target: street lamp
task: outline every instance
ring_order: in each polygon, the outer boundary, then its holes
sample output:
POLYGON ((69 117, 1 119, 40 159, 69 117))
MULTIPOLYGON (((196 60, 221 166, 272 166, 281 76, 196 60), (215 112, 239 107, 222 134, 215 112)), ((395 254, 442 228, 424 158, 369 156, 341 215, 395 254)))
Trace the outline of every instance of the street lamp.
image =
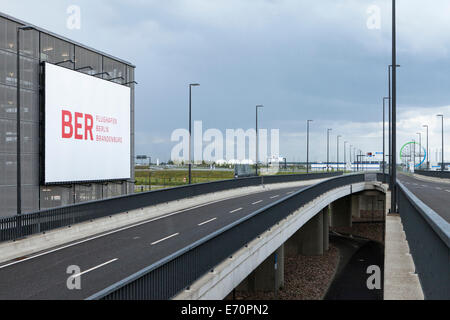
POLYGON ((444 155, 444 116, 443 114, 439 114, 436 116, 441 117, 442 121, 442 153, 441 155, 442 157, 441 162, 442 160, 441 167, 443 172, 445 170, 444 155))
POLYGON ((189 184, 193 183, 192 182, 192 175, 191 146, 192 126, 192 118, 191 113, 192 115, 192 87, 200 86, 200 84, 196 83, 192 83, 194 84, 189 84, 189 160, 188 158, 189 164, 189 184))
POLYGON ((427 143, 426 154, 427 170, 429 170, 429 155, 428 142, 429 138, 428 140, 429 135, 428 134, 429 126, 427 125, 423 125, 423 127, 426 127, 427 131, 427 143))
POLYGON ((17 148, 17 197, 17 214, 20 215, 22 214, 21 197, 21 191, 22 187, 21 178, 21 122, 20 97, 21 99, 20 78, 20 30, 26 31, 36 29, 31 26, 18 26, 16 32, 16 50, 17 58, 16 67, 17 91, 16 114, 16 134, 17 138, 16 142, 17 148))
POLYGON ((346 145, 348 142, 349 141, 344 141, 344 167, 343 171, 345 172, 346 164, 346 145))
POLYGON ((257 105, 256 108, 256 173, 257 177, 259 175, 258 172, 258 153, 259 142, 258 135, 258 109, 265 107, 262 105, 257 105))
POLYGON ((352 163, 352 151, 353 145, 350 145, 349 154, 350 168, 351 170, 349 171, 352 171, 352 166, 353 168, 352 163))
POLYGON ((310 122, 313 122, 313 120, 307 120, 307 173, 309 173, 309 132, 310 122))
POLYGON ((391 198, 391 208, 392 212, 397 212, 397 201, 396 186, 397 178, 396 174, 397 170, 396 165, 396 156, 397 152, 396 145, 397 141, 396 137, 397 131, 396 123, 397 99, 397 90, 396 86, 397 82, 397 70, 396 43, 396 1, 392 0, 392 94, 391 98, 392 110, 392 123, 391 150, 390 152, 392 160, 391 179, 391 198))
POLYGON ((421 148, 422 150, 421 141, 421 133, 419 132, 415 133, 419 135, 419 160, 421 157, 421 148))
POLYGON ((333 130, 329 128, 328 130, 327 128, 327 173, 329 170, 329 138, 330 132, 333 130))
POLYGON ((383 174, 385 174, 385 162, 386 164, 385 157, 385 101, 391 98, 387 97, 383 97, 383 174))
MULTIPOLYGON (((391 175, 392 167, 392 110, 391 83, 391 74, 392 64, 388 66, 388 89, 389 109, 389 129, 388 127, 389 135, 389 156, 388 160, 389 164, 389 175, 391 175)), ((401 67, 400 65, 396 65, 396 67, 401 67)), ((391 189, 391 184, 390 187, 391 189)))
POLYGON ((339 171, 339 139, 343 136, 339 135, 337 137, 337 171, 339 171))

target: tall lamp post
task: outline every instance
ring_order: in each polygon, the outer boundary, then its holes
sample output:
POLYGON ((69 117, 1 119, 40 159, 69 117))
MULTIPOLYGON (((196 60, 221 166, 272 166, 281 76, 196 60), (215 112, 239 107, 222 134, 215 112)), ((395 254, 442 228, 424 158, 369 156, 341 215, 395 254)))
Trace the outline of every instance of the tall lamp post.
POLYGON ((337 137, 337 171, 339 171, 339 139, 343 136, 339 135, 337 137))
POLYGON ((330 132, 333 130, 330 128, 328 129, 327 130, 327 173, 329 170, 329 140, 330 132))
POLYGON ((307 169, 307 173, 309 173, 309 134, 310 122, 313 122, 313 120, 307 120, 307 167, 306 165, 307 169))
POLYGON ((422 149, 421 140, 422 142, 421 137, 421 133, 419 132, 417 132, 417 135, 419 135, 419 160, 421 157, 421 153, 422 149))
MULTIPOLYGON (((388 84, 389 112, 389 130, 388 128, 389 134, 389 156, 388 160, 389 164, 389 172, 390 178, 389 187, 392 191, 393 186, 392 185, 393 178, 392 180, 392 159, 393 155, 392 148, 392 94, 391 94, 393 87, 392 89, 391 82, 391 74, 392 64, 388 66, 388 84)), ((393 51, 395 51, 395 39, 394 41, 395 34, 393 36, 393 51)), ((394 20, 395 13, 393 13, 393 29, 395 23, 394 20)), ((400 65, 396 65, 396 67, 400 67, 400 65)), ((392 199, 394 198, 391 198, 391 205, 392 203, 392 199)), ((394 33, 396 32, 393 30, 393 34, 394 33)))
POLYGON ((396 156, 397 152, 396 147, 396 141, 397 143, 396 135, 397 131, 396 126, 396 118, 397 96, 396 86, 397 76, 396 70, 397 66, 396 59, 396 1, 392 0, 392 95, 391 99, 392 105, 392 149, 391 153, 392 163, 392 167, 391 184, 393 188, 391 191, 391 209, 393 212, 397 212, 397 202, 396 185, 397 179, 396 174, 397 170, 396 165, 396 156))
POLYGON ((191 117, 192 111, 192 87, 200 86, 200 84, 196 83, 194 83, 189 85, 189 184, 193 183, 192 182, 192 172, 191 149, 192 129, 192 115, 191 117))
POLYGON ((426 130, 427 134, 427 140, 426 155, 427 170, 429 170, 429 151, 428 146, 429 148, 428 144, 429 140, 428 136, 429 137, 428 133, 429 127, 428 125, 423 125, 423 127, 426 127, 427 131, 426 130))
POLYGON ((444 156, 444 116, 443 114, 439 114, 436 116, 441 117, 442 121, 442 145, 441 162, 442 160, 441 167, 442 171, 446 170, 445 169, 444 156))
POLYGON ((388 97, 383 97, 383 167, 382 165, 383 170, 383 174, 385 174, 385 165, 386 161, 385 156, 385 101, 391 99, 388 97))
POLYGON ((16 132, 17 140, 16 138, 17 152, 17 200, 17 214, 20 215, 22 214, 22 208, 21 193, 22 189, 21 176, 21 109, 20 100, 21 96, 20 79, 20 31, 26 31, 35 29, 31 26, 18 26, 16 32, 16 52, 17 56, 16 67, 17 90, 16 115, 16 132))
POLYGON ((349 171, 352 171, 352 151, 353 145, 350 145, 349 154, 350 168, 351 170, 349 171))
POLYGON ((265 107, 262 105, 257 105, 256 108, 256 173, 257 177, 259 175, 258 170, 258 161, 259 161, 258 157, 259 149, 258 151, 259 146, 258 131, 258 109, 265 107))
POLYGON ((346 145, 348 142, 349 141, 344 141, 344 167, 343 171, 345 172, 346 164, 346 145))

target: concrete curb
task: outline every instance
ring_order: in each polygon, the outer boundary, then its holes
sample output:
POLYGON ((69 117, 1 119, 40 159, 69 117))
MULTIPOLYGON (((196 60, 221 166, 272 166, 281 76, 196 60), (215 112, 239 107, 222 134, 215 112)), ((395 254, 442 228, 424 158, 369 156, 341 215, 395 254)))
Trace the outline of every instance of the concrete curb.
POLYGON ((384 300, 424 300, 424 296, 418 276, 415 272, 415 266, 409 250, 409 247, 403 227, 400 216, 396 214, 389 214, 386 218, 385 258, 384 279, 384 300))

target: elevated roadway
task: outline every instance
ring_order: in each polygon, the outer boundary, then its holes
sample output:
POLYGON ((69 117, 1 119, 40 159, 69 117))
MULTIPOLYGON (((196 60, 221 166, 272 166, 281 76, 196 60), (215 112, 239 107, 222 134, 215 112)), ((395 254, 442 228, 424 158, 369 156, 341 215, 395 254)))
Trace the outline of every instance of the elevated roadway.
POLYGON ((146 221, 98 236, 85 239, 54 249, 31 256, 0 264, 0 300, 9 299, 84 299, 108 286, 177 251, 215 231, 261 208, 305 187, 293 187, 256 193, 215 202, 167 214, 161 217, 146 221), (71 283, 77 276, 81 281, 81 290, 69 290, 67 286, 67 280, 72 275, 67 273, 67 268, 74 265, 80 267, 80 273, 74 273, 71 283))
POLYGON ((426 177, 421 177, 404 174, 399 174, 398 178, 411 192, 448 222, 450 222, 450 183, 444 181, 442 182, 426 177))

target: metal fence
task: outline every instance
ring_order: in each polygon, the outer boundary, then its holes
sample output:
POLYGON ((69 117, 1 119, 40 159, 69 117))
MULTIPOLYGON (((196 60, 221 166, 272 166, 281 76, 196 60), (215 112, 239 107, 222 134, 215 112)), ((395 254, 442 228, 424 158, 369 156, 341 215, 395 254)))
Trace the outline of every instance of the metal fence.
POLYGON ((30 213, 8 217, 0 218, 0 241, 16 240, 24 237, 58 228, 70 226, 75 224, 134 210, 171 201, 237 188, 266 184, 297 181, 326 178, 342 175, 342 171, 338 173, 325 173, 253 177, 234 179, 189 185, 122 196, 61 207, 30 213))
MULTIPOLYGON (((261 209, 213 233, 175 253, 165 258, 90 297, 87 299, 125 300, 148 299, 169 299, 186 288, 197 279, 209 272, 217 265, 276 224, 302 206, 323 194, 333 189, 355 183, 364 182, 366 177, 363 173, 333 178, 306 188, 261 209)), ((279 180, 274 178, 270 179, 279 180)))
POLYGON ((419 170, 415 170, 414 173, 421 175, 438 178, 443 178, 450 179, 450 171, 433 171, 419 170))
POLYGON ((426 299, 450 299, 450 224, 435 212, 427 206, 413 194, 402 184, 398 181, 398 202, 399 210, 410 249, 422 287, 426 299))

